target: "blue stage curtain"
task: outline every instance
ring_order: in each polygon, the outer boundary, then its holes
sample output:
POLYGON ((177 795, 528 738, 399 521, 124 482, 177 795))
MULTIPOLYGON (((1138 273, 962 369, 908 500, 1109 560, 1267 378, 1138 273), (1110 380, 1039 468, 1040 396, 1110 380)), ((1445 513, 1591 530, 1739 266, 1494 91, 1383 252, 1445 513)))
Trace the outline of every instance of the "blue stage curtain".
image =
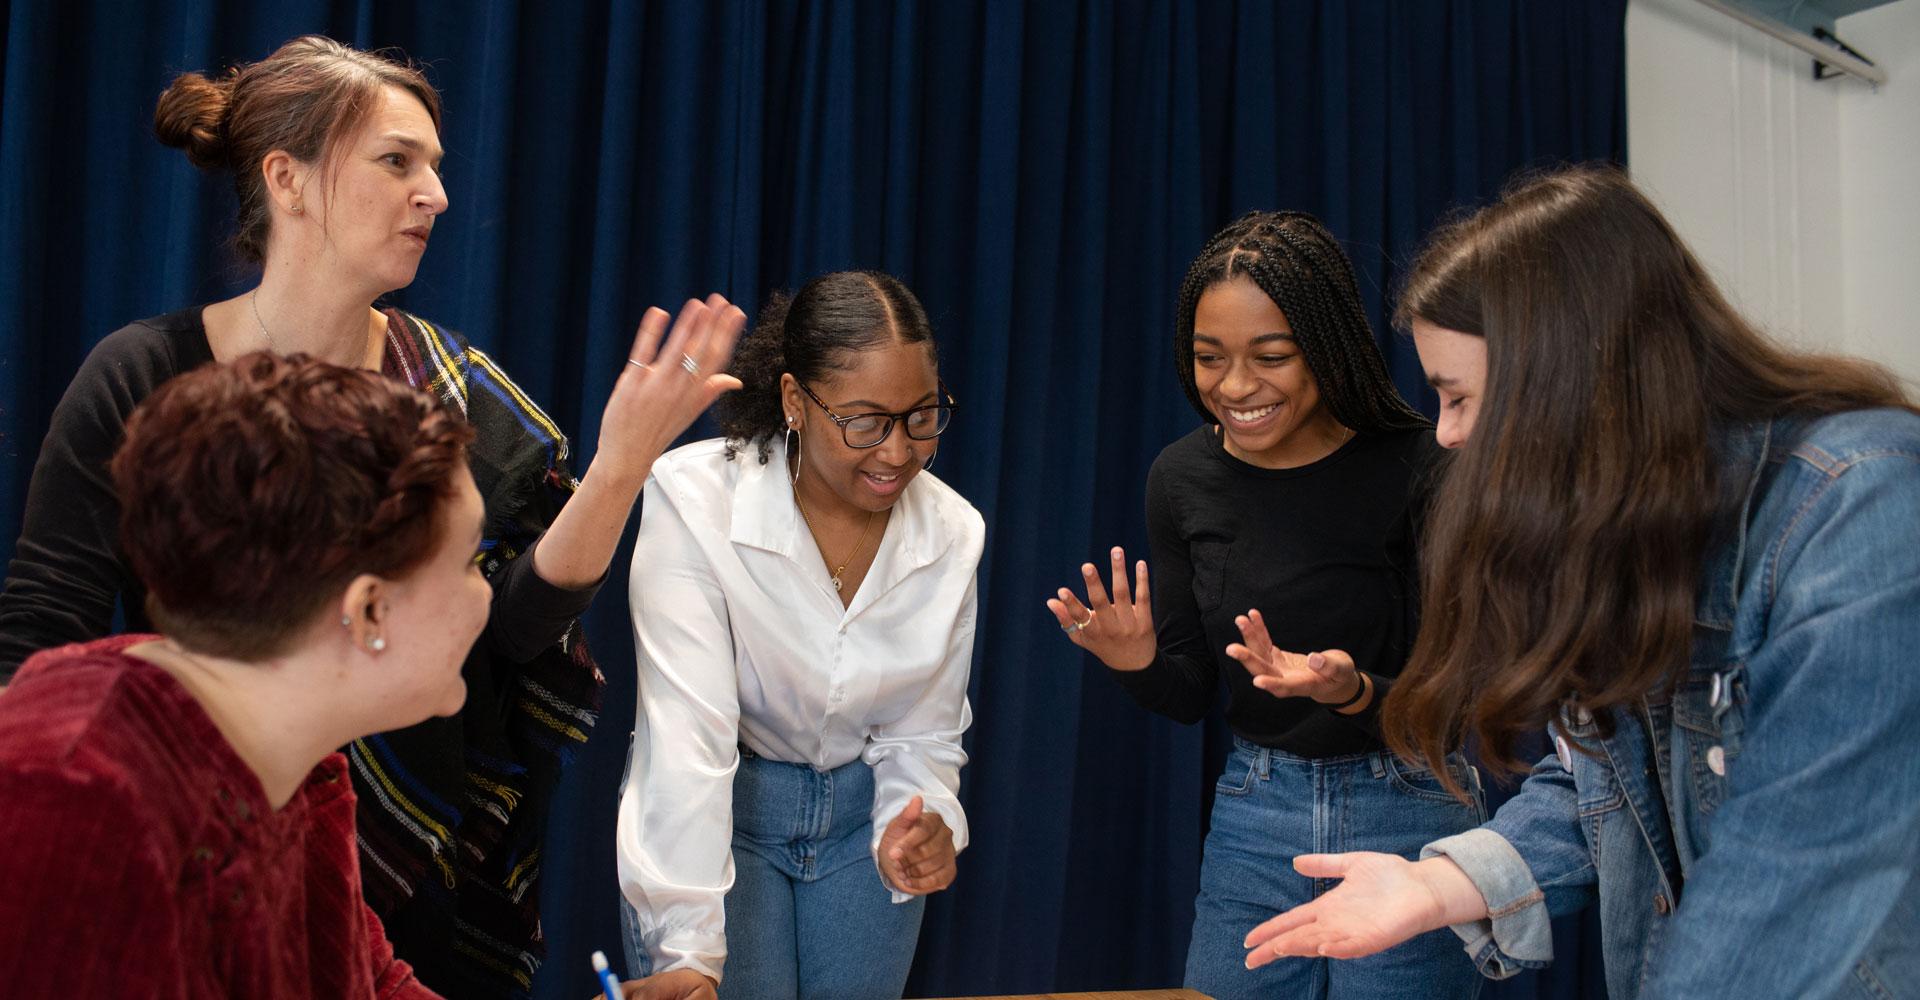
MULTIPOLYGON (((1188 260, 1216 228, 1251 208, 1308 209, 1348 241, 1374 321, 1420 236, 1450 208, 1489 197, 1516 168, 1624 155, 1624 0, 1543 3, 1520 0, 873 2, 277 2, 9 0, 0 128, 0 556, 10 555, 29 472, 54 402, 92 344, 129 320, 234 293, 254 280, 225 250, 233 195, 150 137, 153 101, 174 72, 261 58, 295 33, 321 32, 360 46, 396 46, 424 63, 446 97, 446 171, 452 204, 415 283, 393 301, 462 330, 493 353, 574 436, 584 469, 603 404, 641 311, 716 289, 749 306, 822 270, 864 266, 898 273, 922 296, 940 332, 943 374, 962 403, 937 470, 983 511, 989 527, 965 790, 974 836, 955 887, 931 900, 910 996, 1173 985, 1181 974, 1208 798, 1226 734, 1218 721, 1187 729, 1143 714, 1059 635, 1041 601, 1110 544, 1144 552, 1143 481, 1156 453, 1196 423, 1172 376, 1170 334, 1177 283, 1188 260)), ((544 998, 590 994, 589 950, 617 952, 612 811, 634 701, 623 551, 589 621, 593 644, 609 676, 606 712, 554 815, 544 899, 552 956, 538 986, 544 998)), ((1567 922, 1554 970, 1488 988, 1488 997, 1601 995, 1593 927, 1567 922)), ((1399 386, 1432 413, 1410 344, 1379 327, 1399 386)))

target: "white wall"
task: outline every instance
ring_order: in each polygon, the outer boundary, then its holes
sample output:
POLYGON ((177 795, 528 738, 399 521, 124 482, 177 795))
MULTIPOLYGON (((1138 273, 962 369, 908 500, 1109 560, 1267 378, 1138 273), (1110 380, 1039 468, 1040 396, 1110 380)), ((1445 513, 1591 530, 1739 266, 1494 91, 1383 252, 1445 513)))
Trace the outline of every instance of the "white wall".
POLYGON ((1779 337, 1812 347, 1864 354, 1890 365, 1920 386, 1920 323, 1900 319, 1907 297, 1920 292, 1920 58, 1920 0, 1904 0, 1840 20, 1836 32, 1889 71, 1890 83, 1876 90, 1853 77, 1814 81, 1809 56, 1692 0, 1630 0, 1627 19, 1628 159, 1634 178, 1654 197, 1742 312, 1779 337))
POLYGON ((1876 91, 1850 86, 1839 95, 1839 165, 1844 269, 1842 279, 1846 349, 1890 363, 1913 384, 1920 384, 1920 0, 1903 0, 1838 20, 1836 33, 1888 70, 1889 80, 1876 91))

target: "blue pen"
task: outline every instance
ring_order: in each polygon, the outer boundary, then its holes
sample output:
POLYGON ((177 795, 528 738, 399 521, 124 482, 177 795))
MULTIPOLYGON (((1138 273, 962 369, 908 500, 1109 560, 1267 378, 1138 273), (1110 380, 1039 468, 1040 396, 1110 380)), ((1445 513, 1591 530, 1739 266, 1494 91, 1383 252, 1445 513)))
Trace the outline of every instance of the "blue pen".
POLYGON ((603 952, 597 950, 592 953, 591 959, 592 965, 601 982, 607 1000, 623 1000, 622 993, 617 978, 611 970, 607 959, 603 952))

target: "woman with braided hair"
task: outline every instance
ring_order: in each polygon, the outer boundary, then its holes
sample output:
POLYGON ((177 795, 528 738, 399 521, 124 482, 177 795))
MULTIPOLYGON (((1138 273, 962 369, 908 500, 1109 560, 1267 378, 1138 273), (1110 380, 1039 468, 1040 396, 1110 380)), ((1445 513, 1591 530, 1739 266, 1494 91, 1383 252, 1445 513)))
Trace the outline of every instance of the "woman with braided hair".
POLYGON ((1148 533, 1159 584, 1150 589, 1146 562, 1136 563, 1130 585, 1124 550, 1111 550, 1111 595, 1091 562, 1082 566, 1086 601, 1064 587, 1046 603, 1071 641, 1099 658, 1139 705, 1191 725, 1207 713, 1225 676, 1234 749, 1216 789, 1184 982, 1218 1000, 1258 997, 1472 997, 1479 985, 1472 966, 1445 935, 1429 934, 1364 961, 1339 963, 1307 958, 1245 969, 1244 935, 1278 908, 1309 902, 1325 887, 1292 871, 1291 858, 1302 853, 1361 849, 1413 857, 1427 841, 1471 828, 1483 816, 1475 773, 1456 755, 1446 761, 1455 785, 1476 789, 1472 805, 1455 800, 1432 771, 1410 765, 1385 749, 1377 724, 1378 706, 1413 645, 1418 607, 1414 568, 1419 520, 1437 450, 1430 425, 1395 391, 1362 309, 1350 263, 1327 228, 1301 212, 1247 214, 1211 239, 1187 271, 1175 323, 1175 373, 1205 423, 1161 452, 1147 482, 1148 533))

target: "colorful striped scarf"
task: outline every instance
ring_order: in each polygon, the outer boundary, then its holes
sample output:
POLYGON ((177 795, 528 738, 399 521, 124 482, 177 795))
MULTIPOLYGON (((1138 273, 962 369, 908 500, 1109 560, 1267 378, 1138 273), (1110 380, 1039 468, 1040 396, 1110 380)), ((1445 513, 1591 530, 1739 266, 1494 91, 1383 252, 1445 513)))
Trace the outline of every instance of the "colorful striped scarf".
MULTIPOLYGON (((365 897, 385 924, 400 956, 413 964, 424 983, 453 998, 527 997, 544 950, 538 911, 542 835, 550 800, 564 766, 585 742, 597 718, 603 678, 585 646, 577 620, 561 641, 525 665, 502 662, 477 643, 463 668, 469 696, 459 715, 356 741, 347 750, 359 802, 357 828, 365 897)), ((466 416, 477 433, 468 461, 488 513, 480 562, 489 579, 532 546, 577 484, 566 469, 567 439, 490 358, 457 334, 391 308, 383 372, 431 393, 466 416)))

